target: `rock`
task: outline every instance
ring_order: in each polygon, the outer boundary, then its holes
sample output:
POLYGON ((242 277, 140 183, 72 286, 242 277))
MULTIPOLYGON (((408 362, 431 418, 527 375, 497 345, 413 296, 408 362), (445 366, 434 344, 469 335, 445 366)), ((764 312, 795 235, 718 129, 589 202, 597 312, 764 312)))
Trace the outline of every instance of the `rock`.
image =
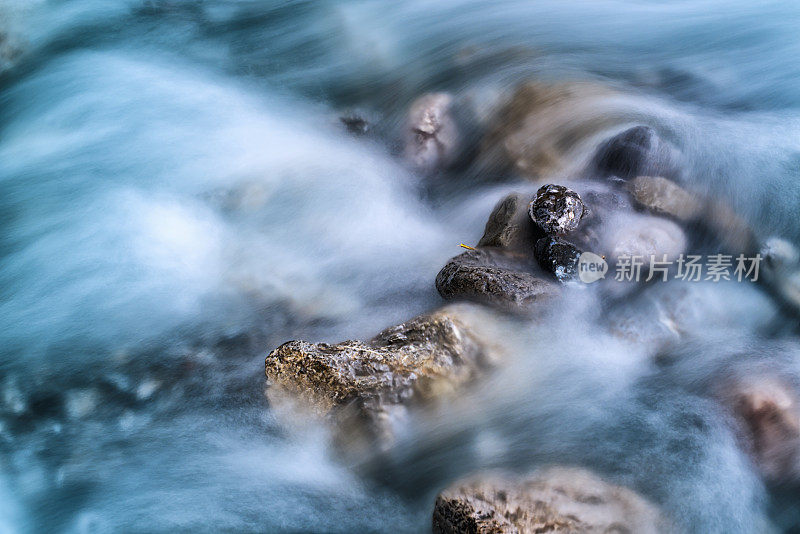
POLYGON ((607 483, 591 472, 575 468, 553 467, 522 478, 491 474, 458 483, 438 496, 434 505, 433 520, 433 533, 440 534, 480 533, 491 534, 564 532, 579 533, 658 533, 675 531, 656 506, 629 489, 607 483))
POLYGON ((462 304, 448 306, 430 314, 419 316, 399 325, 386 329, 367 342, 349 341, 333 344, 290 341, 271 352, 265 360, 265 369, 269 384, 267 394, 271 405, 281 414, 304 412, 332 418, 338 431, 338 439, 349 444, 368 445, 376 442, 384 447, 391 444, 409 408, 449 395, 473 381, 494 364, 498 354, 489 350, 489 342, 477 333, 481 329, 468 326, 488 322, 486 311, 473 305, 462 304))
POLYGON ((511 193, 499 202, 493 210, 486 224, 483 236, 478 243, 478 247, 499 247, 519 252, 530 251, 532 244, 545 235, 541 229, 534 224, 529 215, 528 208, 530 201, 530 196, 517 193, 511 193))
POLYGON ((601 231, 600 240, 601 250, 592 252, 603 254, 615 262, 621 257, 626 256, 643 258, 646 266, 653 255, 659 262, 665 254, 668 261, 675 261, 679 255, 686 251, 687 241, 685 234, 681 228, 674 222, 665 218, 648 215, 621 213, 609 219, 601 231))
POLYGON ((508 311, 533 311, 534 307, 558 294, 558 286, 547 277, 527 256, 490 248, 483 248, 468 251, 451 259, 442 269, 436 277, 436 287, 442 297, 449 300, 458 299, 474 301, 495 306, 508 311))
POLYGON ((603 176, 611 175, 627 180, 643 175, 650 176, 662 176, 675 177, 680 171, 675 150, 658 136, 653 128, 646 126, 636 126, 614 136, 599 146, 594 161, 594 169, 603 176))
POLYGON ((638 176, 630 182, 630 193, 638 205, 655 213, 671 216, 680 221, 685 222, 691 221, 699 217, 703 212, 703 202, 698 200, 697 196, 685 190, 669 179, 661 177, 643 176, 638 176))
POLYGON ((578 264, 582 251, 578 249, 575 245, 561 238, 548 236, 541 239, 535 244, 535 254, 540 266, 547 271, 555 275, 560 282, 565 282, 574 278, 578 271, 578 264))
POLYGON ((529 214, 532 220, 549 235, 564 235, 576 229, 586 210, 582 200, 576 192, 563 186, 552 184, 548 184, 541 187, 537 192, 535 197, 529 205, 529 214))
POLYGON ((370 130, 371 126, 370 122, 365 117, 363 114, 356 112, 349 112, 340 117, 341 122, 349 133, 360 136, 361 135, 365 135, 370 130))
POLYGON ((620 120, 614 116, 622 105, 618 93, 597 83, 591 82, 554 83, 529 82, 518 87, 505 105, 501 107, 482 142, 480 156, 483 166, 488 168, 509 167, 527 177, 537 180, 556 175, 570 175, 579 170, 576 163, 580 161, 580 154, 591 147, 590 142, 594 135, 614 126, 620 120))
POLYGON ((429 172, 445 166, 453 161, 458 147, 459 137, 457 125, 452 113, 453 97, 445 93, 431 93, 422 96, 411 104, 407 121, 407 129, 405 145, 405 156, 412 166, 423 172, 429 172))
POLYGON ((740 431, 746 442, 746 448, 764 477, 769 481, 778 483, 791 481, 796 482, 800 476, 800 400, 797 389, 791 386, 788 381, 776 375, 760 373, 754 375, 742 376, 728 382, 722 390, 722 399, 738 421, 740 431))
POLYGON ((759 279, 764 280, 783 301, 796 309, 800 309, 800 252, 795 245, 788 241, 777 237, 771 237, 764 243, 759 252, 762 258, 759 268, 759 279))

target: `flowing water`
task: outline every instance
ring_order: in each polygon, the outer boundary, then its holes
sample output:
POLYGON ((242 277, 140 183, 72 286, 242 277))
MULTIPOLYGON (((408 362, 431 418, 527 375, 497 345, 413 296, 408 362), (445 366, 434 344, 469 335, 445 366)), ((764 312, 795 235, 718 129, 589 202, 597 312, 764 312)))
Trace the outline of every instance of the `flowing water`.
POLYGON ((282 341, 360 339, 441 303, 432 281, 460 242, 475 243, 494 202, 520 184, 514 176, 485 176, 482 166, 468 163, 430 183, 398 158, 405 109, 427 90, 467 95, 485 109, 525 79, 592 80, 618 89, 625 120, 653 123, 683 151, 697 186, 733 205, 761 235, 800 241, 800 33, 800 7, 793 2, 693 1, 445 1, 429 2, 210 0, 0 0, 0 135, 0 532, 407 532, 428 530, 434 494, 457 477, 489 465, 521 470, 552 461, 589 466, 659 502, 682 528, 696 532, 758 532, 770 525, 786 531, 799 520, 795 492, 764 486, 704 386, 716 370, 746 358, 800 372, 791 341, 761 339, 764 331, 787 332, 793 320, 758 289, 733 284, 697 285, 685 315, 696 342, 685 349, 687 363, 656 370, 635 348, 600 331, 591 299, 574 301, 544 332, 520 332, 518 364, 464 398, 462 404, 427 420, 387 458, 351 469, 332 459, 323 429, 286 430, 272 417, 264 397, 263 357, 282 341), (338 116, 354 109, 375 122, 370 136, 354 137, 343 129, 338 116))

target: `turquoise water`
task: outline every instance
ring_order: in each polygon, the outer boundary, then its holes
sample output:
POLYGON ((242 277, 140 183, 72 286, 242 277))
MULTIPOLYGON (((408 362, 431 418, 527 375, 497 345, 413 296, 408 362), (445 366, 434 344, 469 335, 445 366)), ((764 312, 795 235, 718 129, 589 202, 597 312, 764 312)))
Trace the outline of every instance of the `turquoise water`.
MULTIPOLYGON (((432 90, 472 96, 487 107, 524 79, 593 80, 619 88, 629 120, 653 123, 683 150, 698 186, 727 199, 761 234, 800 240, 797 207, 800 197, 800 7, 793 2, 454 1, 356 2, 0 0, 0 33, 19 53, 0 75, 0 532, 129 532, 206 531, 290 532, 425 531, 434 493, 455 477, 485 463, 455 437, 490 429, 506 447, 501 464, 519 469, 552 460, 589 464, 657 499, 684 527, 697 532, 753 532, 766 518, 782 529, 795 522, 794 494, 763 487, 706 400, 690 391, 710 370, 690 368, 668 381, 631 362, 619 345, 601 340, 599 350, 608 366, 541 356, 553 377, 575 377, 575 390, 543 386, 533 394, 523 381, 476 418, 450 416, 443 428, 422 430, 386 473, 363 478, 331 459, 319 428, 290 433, 276 425, 263 397, 263 356, 287 339, 336 340, 364 337, 440 303, 432 280, 460 243, 477 241, 491 206, 518 182, 517 176, 484 176, 480 165, 468 163, 431 187, 397 158, 405 110, 415 97, 432 90), (357 139, 343 131, 338 116, 355 108, 375 122, 372 135, 357 139)), ((729 319, 699 314, 726 343, 753 344, 749 331, 775 313, 763 296, 721 287, 701 297, 711 307, 744 309, 736 343, 722 335, 729 319)), ((590 344, 597 342, 590 317, 565 336, 590 344)))

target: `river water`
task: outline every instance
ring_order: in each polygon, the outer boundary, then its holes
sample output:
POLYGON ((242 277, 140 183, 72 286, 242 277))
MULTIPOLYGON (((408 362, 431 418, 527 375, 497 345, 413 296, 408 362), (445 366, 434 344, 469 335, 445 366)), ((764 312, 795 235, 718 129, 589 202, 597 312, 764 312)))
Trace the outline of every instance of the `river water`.
POLYGON ((736 352, 795 370, 797 349, 790 341, 763 341, 762 329, 785 332, 793 323, 761 290, 732 284, 698 285, 690 311, 696 362, 656 373, 632 348, 597 330, 593 313, 571 309, 547 333, 521 340, 519 367, 465 399, 465 406, 424 424, 381 473, 364 476, 332 459, 323 429, 286 430, 272 417, 264 397, 263 357, 289 338, 328 341, 363 338, 441 303, 432 280, 461 242, 475 244, 493 204, 520 183, 516 176, 485 176, 476 164, 443 174, 433 186, 398 158, 405 109, 428 90, 467 95, 487 108, 523 80, 594 80, 621 90, 632 117, 649 117, 681 148, 699 186, 729 203, 762 235, 800 241, 800 33, 800 7, 793 2, 538 1, 274 2, 259 0, 0 0, 0 35, 6 46, 0 84, 0 532, 416 532, 428 530, 434 494, 456 477, 488 464, 520 469, 554 461, 586 465, 655 499, 686 530, 698 532, 757 532, 770 525, 786 531, 799 519, 795 492, 764 486, 715 406, 697 389, 736 352), (376 124, 369 136, 355 137, 344 130, 338 117, 356 109, 376 124), (474 442, 498 448, 495 455, 474 454, 474 442))

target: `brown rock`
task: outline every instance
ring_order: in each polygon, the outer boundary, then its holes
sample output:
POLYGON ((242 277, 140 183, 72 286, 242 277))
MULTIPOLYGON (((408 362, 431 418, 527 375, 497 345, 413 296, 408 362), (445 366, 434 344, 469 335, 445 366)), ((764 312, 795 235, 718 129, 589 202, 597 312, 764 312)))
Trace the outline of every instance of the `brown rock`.
POLYGON ((613 98, 617 94, 612 90, 592 82, 552 83, 529 82, 520 86, 498 113, 483 142, 481 150, 483 163, 489 166, 510 166, 522 174, 535 179, 539 179, 566 171, 567 167, 580 159, 581 148, 588 150, 589 146, 581 147, 581 143, 588 143, 592 136, 614 125, 617 121, 613 108, 617 105, 613 98))
POLYGON ((631 181, 630 186, 631 195, 638 205, 658 214, 668 215, 682 222, 686 222, 696 219, 702 214, 704 206, 697 196, 685 190, 671 180, 662 177, 638 176, 631 181))
POLYGON ((449 306, 430 314, 419 316, 399 325, 386 329, 367 342, 349 341, 333 344, 292 341, 282 345, 270 353, 264 362, 269 385, 267 393, 271 405, 283 414, 304 410, 315 414, 334 418, 341 438, 350 441, 362 440, 386 445, 392 442, 397 425, 401 423, 407 408, 447 396, 475 379, 491 366, 498 353, 488 350, 489 343, 466 325, 487 322, 484 309, 467 304, 449 306))
POLYGON ((796 389, 779 376, 768 374, 757 374, 731 380, 723 389, 722 397, 736 418, 749 453, 765 478, 774 482, 796 481, 800 475, 800 398, 796 389))
POLYGON ((523 478, 505 477, 501 475, 489 475, 459 483, 439 495, 436 500, 433 516, 433 531, 437 534, 476 533, 489 534, 565 532, 570 533, 604 533, 619 532, 642 533, 675 532, 655 506, 631 490, 606 483, 591 472, 575 468, 553 467, 523 478))
POLYGON ((557 284, 532 261, 529 255, 518 254, 491 248, 482 248, 468 251, 451 259, 442 269, 436 277, 436 287, 443 298, 474 301, 495 306, 504 310, 529 312, 534 310, 536 306, 556 296, 560 292, 557 284))

